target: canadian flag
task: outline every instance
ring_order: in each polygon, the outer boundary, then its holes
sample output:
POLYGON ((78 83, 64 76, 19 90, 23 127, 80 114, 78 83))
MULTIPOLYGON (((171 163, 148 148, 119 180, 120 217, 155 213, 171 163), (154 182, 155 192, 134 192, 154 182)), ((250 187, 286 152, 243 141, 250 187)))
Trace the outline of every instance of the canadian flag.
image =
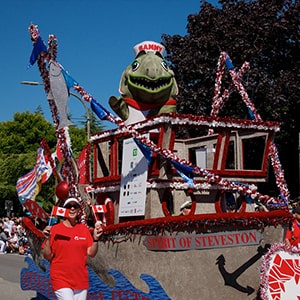
POLYGON ((107 211, 106 206, 104 205, 93 205, 92 207, 93 211, 95 214, 100 213, 106 213, 107 211))
POLYGON ((64 208, 57 206, 53 206, 51 214, 53 217, 53 215, 56 216, 67 217, 69 213, 70 209, 64 208))

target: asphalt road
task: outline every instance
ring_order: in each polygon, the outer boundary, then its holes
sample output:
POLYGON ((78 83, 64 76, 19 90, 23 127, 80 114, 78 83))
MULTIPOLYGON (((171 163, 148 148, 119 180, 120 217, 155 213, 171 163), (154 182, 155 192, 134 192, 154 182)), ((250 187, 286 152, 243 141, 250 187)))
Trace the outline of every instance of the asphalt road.
POLYGON ((27 263, 23 262, 25 257, 17 254, 1 254, 0 257, 0 299, 19 300, 33 300, 36 296, 36 292, 32 291, 23 291, 20 286, 20 273, 23 267, 27 267, 27 263))

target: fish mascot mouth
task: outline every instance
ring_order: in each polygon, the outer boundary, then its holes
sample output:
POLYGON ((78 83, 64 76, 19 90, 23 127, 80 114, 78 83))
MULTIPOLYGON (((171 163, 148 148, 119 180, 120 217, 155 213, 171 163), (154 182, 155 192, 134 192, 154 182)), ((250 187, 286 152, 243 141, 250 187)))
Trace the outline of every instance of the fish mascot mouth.
POLYGON ((163 91, 168 90, 172 87, 173 83, 172 78, 171 76, 161 77, 157 79, 149 79, 148 77, 144 76, 138 76, 130 75, 128 78, 128 84, 129 90, 135 89, 139 89, 149 93, 152 94, 159 93, 163 91))

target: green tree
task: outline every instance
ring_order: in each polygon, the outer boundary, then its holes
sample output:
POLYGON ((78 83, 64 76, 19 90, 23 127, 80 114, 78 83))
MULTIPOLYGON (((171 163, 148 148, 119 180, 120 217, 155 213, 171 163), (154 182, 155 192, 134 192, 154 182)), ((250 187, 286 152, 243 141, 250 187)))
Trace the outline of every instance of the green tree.
MULTIPOLYGON (((90 130, 91 134, 103 131, 105 128, 104 124, 103 126, 103 121, 99 119, 91 109, 89 109, 90 119, 90 130)), ((86 127, 87 126, 85 122, 85 129, 86 127)))
MULTIPOLYGON (((19 203, 16 191, 16 183, 18 178, 26 174, 34 167, 36 160, 36 153, 41 141, 45 138, 50 148, 51 147, 55 147, 56 143, 55 131, 51 123, 45 119, 40 111, 32 114, 27 111, 23 113, 15 112, 13 120, 0 123, 0 203, 1 211, 4 211, 4 204, 5 200, 13 200, 15 213, 21 213, 22 209, 19 203)), ((49 200, 53 200, 53 181, 51 180, 44 184, 41 192, 35 200, 40 201, 45 198, 46 207, 49 200)))
POLYGON ((79 128, 75 126, 70 126, 69 129, 71 143, 73 154, 76 158, 77 158, 80 152, 84 146, 87 142, 87 136, 86 129, 84 128, 79 128))
MULTIPOLYGON (((296 196, 298 192, 298 167, 296 163, 298 159, 299 106, 300 98, 300 82, 299 71, 300 67, 299 44, 300 37, 299 24, 300 2, 291 0, 258 0, 254 1, 224 0, 216 7, 204 1, 200 1, 200 10, 198 14, 188 15, 187 34, 186 36, 172 35, 162 35, 163 42, 167 50, 167 58, 170 62, 175 72, 179 90, 177 109, 179 113, 188 113, 192 111, 200 115, 210 115, 213 95, 217 61, 222 50, 227 52, 236 68, 240 68, 245 61, 250 62, 250 70, 243 76, 243 83, 263 120, 269 120, 281 122, 281 131, 276 136, 275 141, 278 147, 280 158, 292 196, 296 196)), ((239 94, 233 93, 221 112, 223 116, 246 117, 247 112, 239 94)), ((230 79, 228 75, 223 82, 226 88, 230 79)), ((189 132, 191 136, 197 133, 189 132)))
POLYGON ((32 114, 27 111, 23 113, 18 112, 14 114, 14 118, 12 121, 0 122, 0 153, 7 154, 18 154, 32 152, 36 152, 40 142, 45 138, 50 146, 51 148, 56 142, 55 131, 51 123, 46 120, 41 113, 36 113, 32 114))
MULTIPOLYGON (((13 200, 14 204, 14 211, 18 213, 22 213, 22 208, 19 202, 16 190, 16 183, 19 178, 27 173, 35 166, 37 151, 42 140, 46 139, 47 143, 50 148, 51 152, 54 152, 57 141, 55 130, 52 124, 45 119, 40 109, 37 109, 35 113, 30 113, 27 111, 22 113, 16 112, 12 121, 0 122, 0 211, 4 212, 4 206, 5 200, 13 200)), ((78 128, 72 125, 69 129, 71 144, 74 155, 76 159, 87 141, 86 128, 78 128)), ((55 179, 53 175, 42 185, 42 189, 35 201, 43 202, 43 206, 48 212, 53 204, 54 196, 55 179)))

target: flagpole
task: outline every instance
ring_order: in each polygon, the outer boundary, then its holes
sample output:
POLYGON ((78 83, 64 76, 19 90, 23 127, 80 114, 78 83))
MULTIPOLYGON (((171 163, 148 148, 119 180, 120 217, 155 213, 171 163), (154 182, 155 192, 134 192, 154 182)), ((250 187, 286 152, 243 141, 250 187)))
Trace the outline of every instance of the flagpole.
POLYGON ((93 205, 91 208, 96 221, 95 223, 97 223, 99 220, 101 222, 98 218, 93 208, 93 205))
POLYGON ((53 217, 53 206, 51 212, 50 218, 49 216, 48 226, 51 226, 51 220, 53 217))

